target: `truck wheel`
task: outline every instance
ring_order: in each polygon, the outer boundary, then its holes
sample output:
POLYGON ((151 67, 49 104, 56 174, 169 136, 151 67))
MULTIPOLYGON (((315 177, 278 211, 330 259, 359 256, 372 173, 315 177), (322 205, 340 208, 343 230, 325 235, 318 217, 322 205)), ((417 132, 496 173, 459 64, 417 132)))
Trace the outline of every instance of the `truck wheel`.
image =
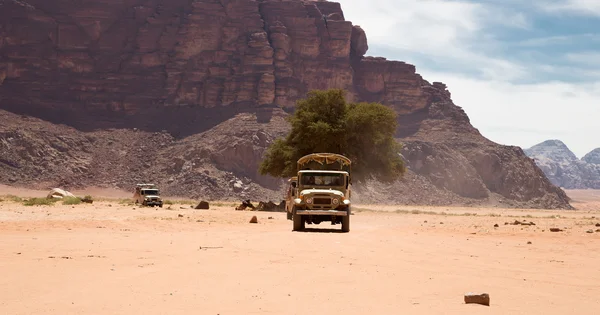
POLYGON ((295 206, 292 210, 293 227, 293 231, 299 231, 304 229, 305 227, 305 223, 302 217, 302 215, 296 215, 295 213, 296 211, 295 206))
POLYGON ((348 215, 343 217, 342 218, 342 226, 341 228, 342 232, 349 232, 350 228, 350 216, 348 215))
POLYGON ((293 215, 293 231, 299 231, 304 229, 305 227, 305 223, 301 215, 293 215))
POLYGON ((349 232, 350 228, 350 208, 348 208, 347 215, 342 217, 342 226, 341 228, 342 232, 349 232))
POLYGON ((159 204, 159 207, 162 208, 163 206, 163 204, 159 204))

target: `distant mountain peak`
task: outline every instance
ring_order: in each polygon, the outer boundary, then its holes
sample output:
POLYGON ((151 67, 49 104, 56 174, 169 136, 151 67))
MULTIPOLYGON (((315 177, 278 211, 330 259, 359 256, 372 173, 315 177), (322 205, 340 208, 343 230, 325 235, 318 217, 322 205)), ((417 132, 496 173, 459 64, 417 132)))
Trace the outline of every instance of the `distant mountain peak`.
POLYGON ((534 146, 552 146, 568 148, 565 143, 560 140, 556 139, 551 139, 542 142, 534 146))
POLYGON ((581 160, 587 163, 600 165, 600 148, 596 148, 585 155, 581 160))
POLYGON ((584 156, 581 160, 577 158, 573 152, 560 140, 552 139, 539 143, 524 151, 529 157, 534 158, 535 162, 546 175, 551 182, 558 186, 568 189, 600 189, 600 148, 595 149, 584 156))
POLYGON ((535 157, 537 159, 549 159, 558 162, 569 162, 578 160, 577 156, 569 149, 565 143, 559 140, 555 139, 550 139, 552 140, 547 140, 535 145, 528 149, 524 150, 527 155, 531 157, 535 157))

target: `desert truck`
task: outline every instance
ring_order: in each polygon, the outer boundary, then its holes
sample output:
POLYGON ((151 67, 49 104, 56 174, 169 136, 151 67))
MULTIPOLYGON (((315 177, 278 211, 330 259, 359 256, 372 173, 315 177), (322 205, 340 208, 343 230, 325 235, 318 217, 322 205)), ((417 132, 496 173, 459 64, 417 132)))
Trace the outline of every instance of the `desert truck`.
POLYGON ((153 184, 137 184, 134 193, 133 198, 135 204, 140 204, 144 206, 152 206, 150 207, 158 206, 162 208, 163 204, 163 200, 160 196, 159 189, 153 184))
POLYGON ((350 200, 351 194, 351 160, 342 155, 331 153, 314 153, 302 157, 297 162, 297 175, 289 179, 285 198, 286 204, 287 219, 293 221, 293 231, 299 231, 305 229, 305 224, 319 224, 324 221, 329 222, 333 225, 340 224, 342 232, 349 232, 350 226, 351 204, 350 200))

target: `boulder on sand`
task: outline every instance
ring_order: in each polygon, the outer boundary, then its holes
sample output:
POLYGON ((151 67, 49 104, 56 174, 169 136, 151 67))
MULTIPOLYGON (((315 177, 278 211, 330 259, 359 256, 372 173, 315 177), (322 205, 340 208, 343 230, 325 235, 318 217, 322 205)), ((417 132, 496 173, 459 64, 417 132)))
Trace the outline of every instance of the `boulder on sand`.
POLYGON ((48 193, 47 198, 47 199, 58 198, 56 199, 61 199, 65 197, 76 197, 71 193, 69 192, 59 188, 54 188, 48 193))

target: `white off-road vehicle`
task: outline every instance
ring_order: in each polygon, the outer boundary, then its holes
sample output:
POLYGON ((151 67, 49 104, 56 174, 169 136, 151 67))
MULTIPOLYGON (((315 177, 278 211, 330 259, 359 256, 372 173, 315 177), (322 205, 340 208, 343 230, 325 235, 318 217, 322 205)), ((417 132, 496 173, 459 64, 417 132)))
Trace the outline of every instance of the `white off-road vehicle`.
POLYGON ((159 189, 153 184, 137 184, 134 193, 133 198, 135 204, 140 204, 144 206, 158 206, 162 208, 163 204, 163 201, 160 195, 159 189))

